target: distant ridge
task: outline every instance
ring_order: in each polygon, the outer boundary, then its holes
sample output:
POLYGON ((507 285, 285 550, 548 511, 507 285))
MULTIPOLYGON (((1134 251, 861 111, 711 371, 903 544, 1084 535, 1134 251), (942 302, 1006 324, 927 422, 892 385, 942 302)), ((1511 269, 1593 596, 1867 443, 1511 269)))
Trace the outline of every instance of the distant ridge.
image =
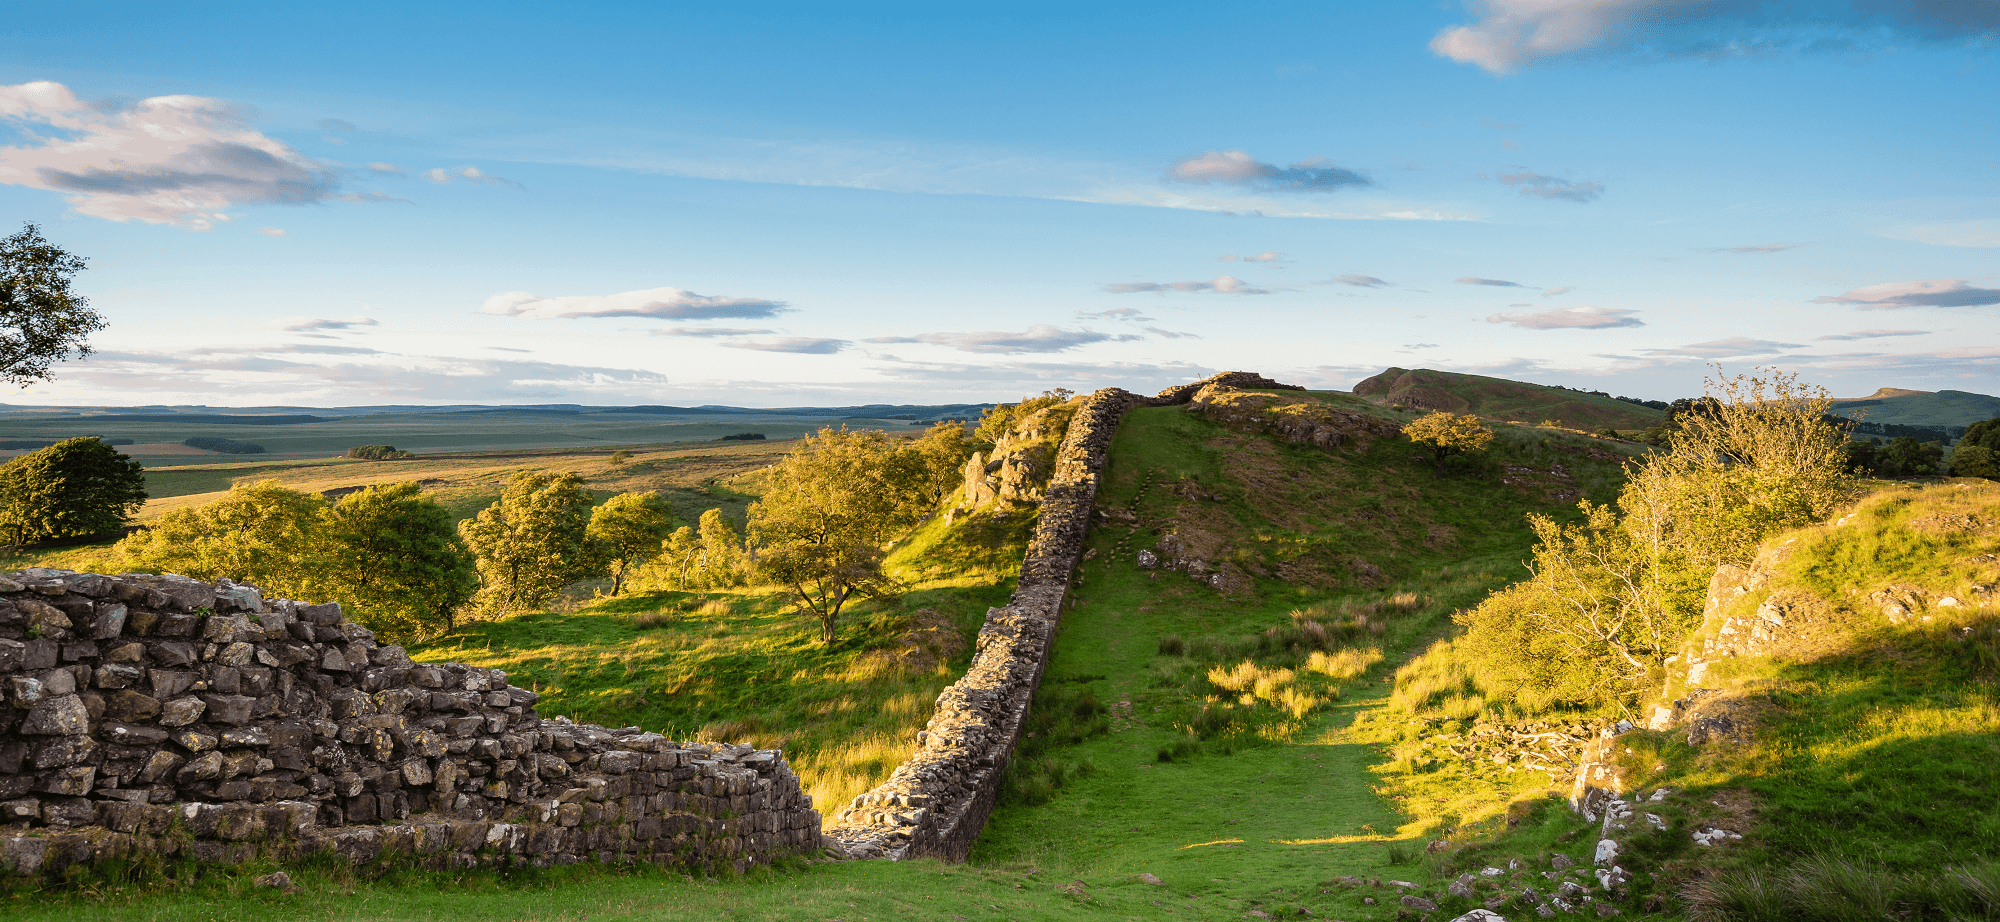
POLYGON ((2000 417, 2000 397, 1953 390, 1929 392, 1883 387, 1867 398, 1834 401, 1832 409, 1834 414, 1850 418, 1860 417, 1866 424, 1960 428, 1988 419, 2000 417))
POLYGON ((1356 384, 1352 392, 1380 404, 1400 404, 1427 409, 1471 414, 1495 419, 1536 423, 1554 419, 1574 428, 1642 429, 1659 425, 1665 418, 1665 412, 1604 394, 1475 375, 1424 369, 1411 370, 1393 367, 1356 384))
POLYGON ((503 414, 512 413, 569 416, 612 415, 673 416, 757 416, 927 420, 946 419, 976 419, 993 404, 902 405, 867 405, 828 407, 753 408, 712 405, 685 407, 660 405, 596 406, 569 404, 527 405, 393 405, 346 407, 273 407, 219 408, 203 406, 75 407, 45 406, 16 406, 0 404, 0 419, 11 421, 68 420, 83 417, 94 421, 199 423, 223 425, 297 425, 366 416, 395 416, 421 414, 503 414))

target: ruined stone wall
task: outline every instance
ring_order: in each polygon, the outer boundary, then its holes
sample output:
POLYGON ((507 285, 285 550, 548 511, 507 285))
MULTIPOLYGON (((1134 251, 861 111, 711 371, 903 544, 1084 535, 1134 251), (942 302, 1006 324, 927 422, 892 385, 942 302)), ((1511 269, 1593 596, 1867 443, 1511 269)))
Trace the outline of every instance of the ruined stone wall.
POLYGON ((145 855, 238 863, 261 851, 290 857, 329 850, 356 863, 405 855, 430 867, 642 861, 688 867, 742 866, 821 846, 820 818, 779 753, 728 745, 677 743, 634 727, 614 730, 538 716, 535 692, 510 686, 505 672, 460 664, 414 664, 399 646, 377 646, 370 630, 343 620, 338 606, 266 600, 251 586, 134 574, 116 577, 32 568, 0 579, 0 874, 50 873, 75 864, 145 855))
POLYGON ((933 716, 917 738, 917 750, 883 785, 858 797, 839 814, 828 834, 854 857, 899 859, 926 856, 963 861, 997 801, 1002 779, 1044 669, 1073 575, 1082 555, 1097 488, 1120 419, 1132 407, 1185 404, 1205 386, 1215 384, 1247 389, 1292 388, 1251 373, 1229 372, 1145 398, 1113 387, 1088 396, 1071 421, 1059 449, 1016 588, 1007 607, 990 609, 979 633, 974 658, 966 674, 939 696, 933 716))

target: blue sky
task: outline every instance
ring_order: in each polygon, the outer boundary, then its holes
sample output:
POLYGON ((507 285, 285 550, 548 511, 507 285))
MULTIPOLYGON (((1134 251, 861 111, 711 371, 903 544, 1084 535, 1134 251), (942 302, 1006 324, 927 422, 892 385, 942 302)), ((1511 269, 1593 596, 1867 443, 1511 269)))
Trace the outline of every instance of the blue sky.
POLYGON ((1050 387, 1154 389, 1229 368, 1339 389, 1388 366, 1446 368, 1667 400, 1699 392, 1710 361, 1734 372, 1775 365, 1847 397, 1887 386, 2000 393, 2000 0, 1482 0, 1461 4, 1009 5, 1003 10, 768 5, 747 11, 661 5, 198 4, 192 13, 131 4, 19 5, 0 35, 0 219, 37 222, 52 241, 92 260, 78 284, 110 323, 92 356, 5 400, 46 404, 715 403, 770 405, 1011 399, 1050 387))

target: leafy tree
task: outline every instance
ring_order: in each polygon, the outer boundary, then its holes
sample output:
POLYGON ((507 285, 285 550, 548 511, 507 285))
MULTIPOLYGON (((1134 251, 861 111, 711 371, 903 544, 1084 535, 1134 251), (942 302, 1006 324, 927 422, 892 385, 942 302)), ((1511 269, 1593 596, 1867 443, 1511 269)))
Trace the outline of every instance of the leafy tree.
POLYGON ((0 526, 5 528, 9 543, 16 546, 35 541, 102 534, 119 530, 147 499, 143 466, 94 437, 74 437, 15 459, 0 467, 0 526))
POLYGON ((317 598, 341 602, 348 616, 395 641, 454 631, 456 612, 472 598, 479 585, 475 559, 454 527, 454 517, 443 505, 425 496, 417 483, 405 482, 351 493, 332 505, 316 535, 320 542, 322 591, 317 598))
POLYGON ((632 454, 629 450, 616 450, 608 458, 608 462, 613 465, 622 465, 630 461, 632 454))
POLYGON ((1494 433, 1477 416, 1438 411, 1426 415, 1403 427, 1403 434, 1414 443, 1428 447, 1432 452, 1435 470, 1441 477, 1445 460, 1453 455, 1486 450, 1494 440, 1494 433))
POLYGON ((934 509, 963 482, 963 467, 974 450, 962 424, 954 422, 938 422, 930 427, 923 435, 911 441, 902 453, 907 464, 906 472, 917 500, 926 510, 934 509))
POLYGON ((593 510, 587 533, 590 538, 600 544, 614 582, 611 594, 618 595, 629 572, 660 551, 663 541, 674 528, 674 519, 671 507, 660 493, 647 491, 618 494, 593 510))
POLYGON ((694 575, 699 585, 709 588, 729 588, 742 585, 745 577, 745 546, 743 538, 718 508, 712 508, 703 512, 698 521, 698 543, 694 566, 694 575))
POLYGON ((252 583, 272 596, 311 600, 321 594, 326 563, 319 537, 329 505, 321 494, 295 491, 268 480, 233 488, 221 499, 200 507, 179 509, 161 516, 148 530, 137 532, 115 545, 128 566, 211 580, 222 577, 252 583))
POLYGON ((677 590, 686 591, 690 574, 701 546, 693 528, 683 526, 676 529, 661 543, 655 564, 667 583, 677 590))
POLYGON ((1951 463, 1951 473, 1957 476, 2000 479, 2000 452, 1980 445, 1962 445, 1954 450, 1951 463))
POLYGON ((1881 476, 1894 477, 1924 476, 1938 473, 1944 468, 1942 443, 1936 442, 1920 442, 1913 437, 1903 436, 1891 439, 1878 453, 1875 471, 1881 476))
POLYGON ((759 551, 758 571, 789 589, 798 612, 819 619, 822 643, 834 642, 839 614, 850 598, 892 595, 897 585, 883 572, 884 547, 915 520, 919 506, 905 485, 897 482, 894 447, 886 436, 877 431, 851 431, 827 428, 805 439, 770 471, 766 495, 750 507, 750 533, 759 551))
POLYGON ((99 315, 89 308, 87 299, 71 291, 72 278, 86 267, 85 261, 45 241, 36 225, 29 223, 16 235, 0 240, 0 380, 23 385, 52 378, 50 366, 71 357, 83 358, 92 351, 85 337, 106 325, 99 315))
POLYGON ((475 600, 481 610, 500 616, 516 608, 543 605, 569 582, 597 573, 599 562, 586 536, 592 502, 582 487, 581 477, 574 473, 521 472, 511 479, 498 501, 459 525, 458 532, 475 555, 481 587, 475 600))
POLYGON ((399 460, 415 457, 413 452, 395 449, 392 445, 364 445, 351 448, 347 453, 347 457, 351 458, 376 461, 389 460, 399 460))
POLYGON ((1974 423, 1966 429, 1957 444, 1959 448, 1970 446, 1981 447, 2000 453, 2000 417, 1994 418, 1974 423))

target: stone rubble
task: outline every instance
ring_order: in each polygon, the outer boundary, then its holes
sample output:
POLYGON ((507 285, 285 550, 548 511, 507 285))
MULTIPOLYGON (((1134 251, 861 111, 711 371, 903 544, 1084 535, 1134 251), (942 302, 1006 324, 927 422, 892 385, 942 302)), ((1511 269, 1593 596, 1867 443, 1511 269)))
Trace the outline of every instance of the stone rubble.
POLYGON ((338 605, 264 599, 254 586, 145 574, 110 576, 36 568, 0 580, 0 874, 55 873, 69 866, 145 853, 238 863, 262 852, 297 858, 326 850, 356 863, 404 855, 432 867, 643 861, 692 868, 739 867, 822 847, 819 817, 779 752, 739 746, 674 742, 636 728, 610 729, 539 717, 536 692, 512 686, 502 671, 457 664, 416 663, 398 646, 378 646, 371 631, 343 619, 338 605))

